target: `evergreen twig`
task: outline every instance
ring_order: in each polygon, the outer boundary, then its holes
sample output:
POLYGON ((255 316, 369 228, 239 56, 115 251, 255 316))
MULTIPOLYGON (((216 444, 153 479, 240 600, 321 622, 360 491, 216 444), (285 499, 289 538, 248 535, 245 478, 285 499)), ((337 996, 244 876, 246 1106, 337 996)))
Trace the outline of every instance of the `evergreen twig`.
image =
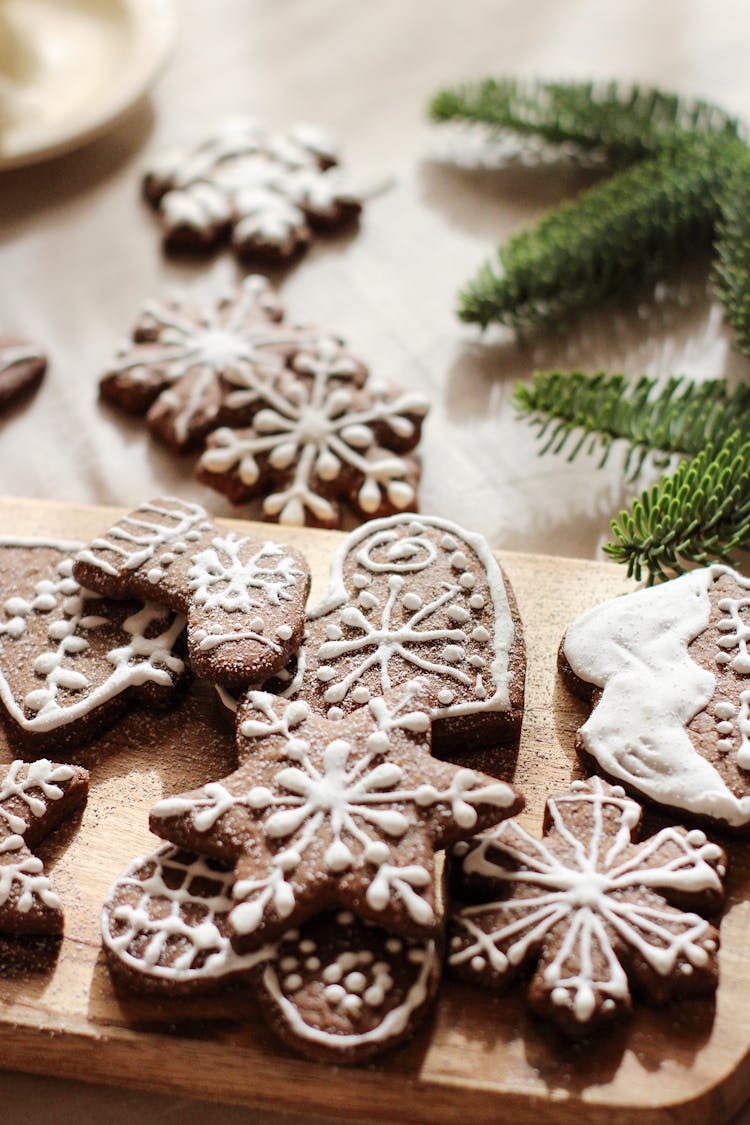
POLYGON ((535 373, 531 386, 518 384, 514 397, 519 412, 527 417, 543 444, 539 452, 566 453, 570 462, 584 449, 590 453, 601 450, 600 465, 605 465, 614 441, 622 440, 629 446, 623 471, 630 480, 636 476, 649 456, 658 464, 665 464, 671 455, 695 456, 704 448, 718 449, 734 432, 750 439, 750 387, 742 385, 731 392, 722 378, 698 382, 674 376, 665 382, 644 375, 634 382, 619 374, 552 371, 535 373))
POLYGON ((668 578, 670 571, 682 572, 687 564, 706 565, 717 560, 730 561, 733 550, 750 548, 750 441, 733 434, 717 452, 707 447, 693 459, 682 462, 673 475, 663 478, 634 501, 629 513, 623 510, 612 524, 614 539, 604 550, 615 560, 627 565, 628 575, 640 580, 645 570, 650 584, 657 578, 668 578))
POLYGON ((542 216, 533 227, 519 232, 499 253, 499 270, 488 262, 460 295, 460 318, 486 326, 493 321, 521 328, 538 321, 555 321, 645 278, 657 276, 682 253, 708 243, 718 216, 717 196, 725 177, 727 153, 715 146, 694 141, 635 165, 542 216))
POLYGON ((733 137, 739 134, 739 122, 718 107, 701 100, 685 100, 674 94, 643 86, 622 87, 617 83, 526 81, 507 78, 498 80, 490 79, 438 91, 428 107, 433 120, 441 122, 455 120, 477 123, 522 137, 535 136, 553 145, 573 145, 584 153, 600 152, 613 164, 622 166, 656 153, 682 133, 704 133, 733 137))
POLYGON ((717 296, 724 306, 727 318, 737 334, 738 347, 745 355, 750 355, 750 151, 746 151, 737 163, 726 183, 721 196, 721 219, 718 226, 715 245, 717 259, 714 264, 713 274, 714 288, 717 296))

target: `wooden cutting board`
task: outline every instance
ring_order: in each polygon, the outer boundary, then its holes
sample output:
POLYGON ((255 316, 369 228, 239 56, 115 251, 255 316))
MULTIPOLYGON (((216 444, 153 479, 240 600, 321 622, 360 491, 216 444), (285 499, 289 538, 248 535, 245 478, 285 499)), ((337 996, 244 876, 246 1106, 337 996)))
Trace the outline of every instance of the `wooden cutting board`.
MULTIPOLYGON (((160 796, 197 786, 228 771, 233 765, 232 736, 219 724, 209 695, 194 693, 181 709, 164 716, 130 716, 76 758, 91 770, 91 795, 79 823, 62 828, 41 853, 66 909, 66 933, 57 962, 36 974, 16 965, 11 949, 0 949, 0 1060, 3 1067, 276 1109, 351 1119, 478 1123, 512 1120, 518 1125, 582 1123, 724 1122, 750 1095, 750 959, 745 952, 750 920, 750 866, 744 846, 732 846, 728 904, 721 927, 721 982, 716 1001, 688 1001, 658 1009, 639 1005, 627 1027, 582 1046, 569 1046, 525 1014, 521 989, 500 1000, 452 983, 444 984, 434 1017, 407 1046, 365 1067, 346 1069, 305 1062, 279 1046, 256 1011, 252 994, 239 985, 217 997, 175 1002, 118 996, 114 992, 99 944, 99 909, 109 885, 131 859, 155 845, 147 829, 147 811, 160 796), (185 752, 182 735, 189 722, 202 733, 198 753, 185 752)), ((556 676, 556 650, 567 621, 588 606, 629 588, 621 569, 609 564, 499 553, 515 591, 526 630, 528 665, 525 721, 513 779, 527 797, 526 828, 539 831, 545 795, 564 788, 580 769, 573 753, 574 732, 586 713, 556 676)), ((0 533, 88 539, 120 515, 112 510, 0 499, 0 533)), ((314 572, 313 600, 327 587, 328 559, 341 537, 331 532, 274 529, 274 533, 305 550, 314 572)), ((0 738, 0 753, 14 757, 6 741, 0 738)))

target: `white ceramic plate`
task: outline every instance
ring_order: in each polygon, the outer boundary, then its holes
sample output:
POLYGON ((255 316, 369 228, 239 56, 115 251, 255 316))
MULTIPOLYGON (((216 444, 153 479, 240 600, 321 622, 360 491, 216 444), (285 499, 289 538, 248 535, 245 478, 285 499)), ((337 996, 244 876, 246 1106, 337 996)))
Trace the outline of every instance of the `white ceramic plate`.
POLYGON ((146 91, 157 76, 174 41, 176 21, 174 0, 0 0, 0 169, 14 167, 57 155, 95 138, 115 124, 146 91))

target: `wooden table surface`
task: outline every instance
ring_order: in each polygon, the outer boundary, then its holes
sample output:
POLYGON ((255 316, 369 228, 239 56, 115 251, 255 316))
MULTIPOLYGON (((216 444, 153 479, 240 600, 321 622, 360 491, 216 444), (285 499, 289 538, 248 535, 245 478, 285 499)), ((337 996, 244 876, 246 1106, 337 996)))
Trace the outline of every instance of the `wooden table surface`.
MULTIPOLYGON (((570 367, 740 378, 746 369, 705 290, 707 262, 699 260, 660 289, 658 301, 633 300, 582 319, 567 332, 530 339, 523 348, 501 330, 482 336, 452 315, 456 291, 500 241, 588 180, 573 169, 491 171, 456 167, 448 158, 459 143, 425 121, 424 106, 435 88, 461 80, 501 73, 636 80, 710 98, 750 121, 750 86, 746 81, 750 24, 743 0, 605 0, 378 0, 374 3, 333 0, 179 0, 180 32, 174 58, 153 92, 114 133, 80 151, 36 167, 0 174, 1 328, 40 341, 52 356, 47 381, 32 401, 1 419, 0 494, 127 506, 163 490, 200 500, 224 515, 233 511, 192 479, 188 464, 155 445, 140 426, 96 402, 97 376, 145 298, 193 283, 212 293, 238 274, 229 254, 195 265, 163 259, 153 218, 139 198, 139 172, 151 155, 179 140, 199 136, 224 114, 247 111, 278 128, 304 119, 326 126, 340 142, 348 165, 371 182, 392 184, 368 205, 358 235, 319 243, 293 270, 275 276, 291 315, 340 331, 378 376, 425 391, 433 406, 423 439, 423 508, 484 532, 496 548, 594 557, 614 511, 628 499, 619 482, 616 457, 604 473, 582 459, 570 466, 554 458, 537 459, 533 435, 515 416, 510 399, 513 383, 538 367, 570 367)), ((39 1125, 64 1118, 95 1119, 105 1106, 111 1124, 178 1118, 229 1124, 267 1119, 244 1111, 8 1074, 0 1079, 7 1120, 39 1125)))

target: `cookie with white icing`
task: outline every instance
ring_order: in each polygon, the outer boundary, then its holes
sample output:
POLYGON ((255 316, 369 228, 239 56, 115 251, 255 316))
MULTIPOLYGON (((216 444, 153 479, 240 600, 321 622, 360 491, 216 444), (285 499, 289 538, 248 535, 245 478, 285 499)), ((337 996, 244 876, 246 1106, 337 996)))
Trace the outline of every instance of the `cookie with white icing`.
POLYGON ((569 626, 561 646, 560 665, 569 685, 592 701, 592 713, 578 732, 577 746, 606 775, 657 804, 698 819, 745 832, 750 826, 750 701, 750 581, 724 565, 717 565, 696 570, 657 586, 639 590, 590 609, 569 626))
POLYGON ((468 844, 458 845, 460 892, 481 901, 454 905, 449 927, 448 965, 454 974, 485 989, 503 991, 524 971, 534 970, 527 996, 532 1009, 558 1026, 565 1035, 578 1039, 630 1012, 632 986, 655 1002, 712 993, 717 987, 719 932, 703 915, 722 903, 725 853, 700 830, 669 827, 636 844, 642 810, 622 789, 595 778, 573 784, 569 792, 547 800, 543 839, 532 838, 516 821, 507 821, 468 844))
POLYGON ((283 667, 300 642, 304 628, 304 610, 312 578, 303 554, 291 546, 219 529, 199 505, 174 498, 163 498, 142 504, 77 553, 74 572, 81 583, 111 597, 145 596, 187 615, 187 640, 190 663, 196 675, 237 691, 265 679, 283 667))
POLYGON ((17 760, 0 768, 0 934, 57 935, 63 930, 63 914, 61 902, 44 871, 42 862, 31 850, 62 821, 85 802, 88 790, 88 772, 80 767, 40 759, 30 764, 17 760))
POLYGON ((325 1062, 348 1064, 360 1062, 393 1047, 412 1035, 429 1011, 441 977, 441 945, 433 939, 422 942, 409 941, 356 918, 349 910, 319 915, 280 937, 275 956, 260 963, 253 973, 258 1000, 270 1025, 284 1042, 306 1056, 325 1062))
POLYGON ((32 753, 79 743, 104 729, 134 698, 160 707, 169 703, 186 677, 184 654, 184 618, 160 606, 132 599, 124 601, 103 597, 81 586, 73 575, 73 555, 82 543, 1 538, 0 543, 0 699, 2 714, 13 745, 32 753))
POLYGON ((283 133, 271 133, 250 118, 234 117, 221 122, 213 134, 191 148, 169 152, 157 160, 144 178, 144 193, 160 217, 165 247, 207 251, 229 237, 238 257, 275 264, 285 263, 307 247, 315 230, 338 227, 357 218, 363 206, 361 197, 334 166, 339 161, 332 143, 320 129, 302 125, 283 133))
POLYGON ((39 386, 47 367, 47 356, 37 347, 19 337, 2 335, 0 339, 0 409, 21 397, 32 392, 39 386))
MULTIPOLYGON (((198 478, 239 504, 260 494, 264 517, 284 524, 340 527, 342 502, 364 519, 416 508, 419 463, 413 454, 428 407, 427 399, 417 393, 370 387, 366 369, 329 337, 322 336, 295 354, 286 373, 266 385, 257 399, 259 407, 249 428, 219 428, 210 435, 197 467, 198 478)), ((244 372, 226 376, 238 387, 233 402, 241 397, 244 372)))
POLYGON ((524 801, 507 783, 430 758, 430 717, 419 705, 418 691, 410 685, 399 694, 375 699, 342 721, 332 722, 317 714, 302 700, 289 701, 263 692, 248 692, 237 714, 238 769, 229 776, 189 793, 161 800, 151 811, 150 828, 158 835, 178 845, 235 865, 234 906, 229 916, 234 948, 242 952, 258 947, 322 910, 339 907, 417 941, 435 937, 441 923, 436 909, 435 850, 512 815, 524 801))
POLYGON ((299 657, 297 680, 300 694, 316 710, 335 720, 418 676, 429 695, 434 751, 445 756, 514 739, 520 731, 524 692, 525 664, 522 628, 513 593, 485 539, 447 520, 409 513, 369 522, 351 534, 333 557, 328 594, 308 613, 305 643, 299 657))
POLYGON ((180 452, 200 445, 208 432, 223 422, 239 425, 250 420, 261 401, 261 391, 283 371, 288 358, 317 337, 317 331, 284 322, 282 305, 266 278, 255 275, 245 278, 238 287, 212 300, 192 297, 175 297, 147 302, 140 314, 130 339, 121 346, 99 384, 101 396, 132 414, 144 415, 152 433, 180 452))
POLYGON ((212 991, 234 977, 243 974, 273 953, 273 947, 265 947, 248 954, 238 954, 231 947, 228 918, 232 905, 233 872, 224 865, 167 844, 133 861, 111 887, 102 911, 102 938, 109 965, 118 978, 131 987, 146 991, 159 991, 174 995, 212 991))

